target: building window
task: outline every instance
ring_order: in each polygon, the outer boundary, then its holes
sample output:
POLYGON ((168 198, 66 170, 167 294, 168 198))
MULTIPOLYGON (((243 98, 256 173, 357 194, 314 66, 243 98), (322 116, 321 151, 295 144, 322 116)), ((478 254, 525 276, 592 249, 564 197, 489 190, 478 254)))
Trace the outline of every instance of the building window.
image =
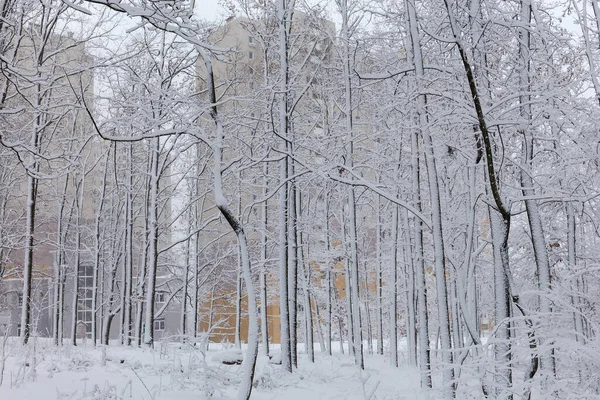
POLYGON ((155 299, 157 303, 164 303, 166 300, 166 292, 161 291, 157 291, 155 295, 155 299))
POLYGON ((254 42, 254 40, 252 36, 248 36, 248 42, 249 44, 253 44, 254 42))
POLYGON ((93 314, 92 304, 93 302, 93 290, 94 266, 91 264, 80 265, 78 280, 79 291, 78 302, 77 319, 78 323, 83 323, 86 328, 86 336, 91 339, 91 330, 93 314))
POLYGON ((23 304, 23 295, 24 294, 20 293, 18 295, 18 306, 22 306, 23 304))
POLYGON ((165 329, 165 323, 164 319, 158 319, 154 321, 154 330, 157 331, 164 331, 165 329))
POLYGON ((20 337, 21 335, 21 324, 18 324, 17 327, 17 336, 20 337))
POLYGON ((248 52, 248 57, 249 59, 253 59, 253 52, 251 51, 248 52))

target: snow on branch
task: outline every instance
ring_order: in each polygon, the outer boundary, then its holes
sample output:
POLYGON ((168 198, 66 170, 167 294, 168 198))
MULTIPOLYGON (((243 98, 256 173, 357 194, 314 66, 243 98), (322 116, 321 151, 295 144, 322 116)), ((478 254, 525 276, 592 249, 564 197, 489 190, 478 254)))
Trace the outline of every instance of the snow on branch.
MULTIPOLYGON (((224 49, 210 44, 202 40, 198 36, 201 27, 191 17, 193 13, 194 1, 148 1, 144 0, 138 1, 106 0, 84 0, 88 3, 96 4, 105 6, 117 12, 124 13, 133 18, 138 17, 142 19, 144 23, 147 23, 161 30, 174 34, 199 48, 216 52, 225 52, 229 49, 224 49)), ((88 11, 78 6, 73 8, 83 12, 88 11)), ((65 3, 71 5, 70 1, 65 3)))

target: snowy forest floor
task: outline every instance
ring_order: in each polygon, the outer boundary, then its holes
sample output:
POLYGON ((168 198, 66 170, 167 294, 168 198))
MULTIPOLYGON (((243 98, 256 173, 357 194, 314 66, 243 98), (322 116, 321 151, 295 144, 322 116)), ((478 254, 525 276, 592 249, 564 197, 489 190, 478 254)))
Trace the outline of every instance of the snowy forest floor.
MULTIPOLYGON (((196 346, 164 342, 157 343, 155 349, 127 347, 116 345, 95 348, 88 342, 75 347, 68 345, 57 349, 46 339, 33 339, 28 347, 20 346, 18 338, 10 338, 5 350, 4 372, 0 361, 1 384, 0 399, 7 400, 67 399, 72 400, 105 399, 166 400, 209 399, 234 399, 242 371, 240 365, 224 365, 218 361, 223 355, 223 346, 211 344, 209 352, 204 352, 196 346)), ((316 350, 314 364, 310 363, 306 354, 299 354, 299 369, 292 374, 283 372, 280 365, 270 364, 267 356, 259 355, 252 398, 257 400, 278 399, 292 400, 343 399, 401 400, 426 399, 419 387, 419 371, 409 367, 391 368, 385 356, 365 355, 365 371, 359 371, 348 354, 334 353, 331 357, 316 350)))

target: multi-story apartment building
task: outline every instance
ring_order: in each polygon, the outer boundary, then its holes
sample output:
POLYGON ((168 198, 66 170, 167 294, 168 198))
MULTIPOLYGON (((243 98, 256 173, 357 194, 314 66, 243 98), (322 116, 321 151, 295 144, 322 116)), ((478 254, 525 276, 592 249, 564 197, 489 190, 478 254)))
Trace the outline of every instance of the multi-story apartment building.
MULTIPOLYGON (((39 25, 29 25, 23 28, 23 37, 5 47, 11 55, 3 66, 4 73, 0 79, 2 86, 4 107, 20 110, 16 113, 2 114, 2 121, 7 130, 4 143, 28 143, 14 146, 8 152, 18 153, 19 157, 2 157, 2 169, 12 171, 2 176, 2 233, 0 243, 0 330, 9 329, 10 335, 20 334, 20 317, 23 298, 23 265, 26 248, 22 221, 25 215, 31 175, 35 178, 35 204, 32 300, 32 323, 37 333, 44 336, 52 335, 52 307, 54 300, 58 199, 75 159, 86 169, 86 177, 91 183, 97 178, 90 167, 98 153, 96 146, 83 144, 90 138, 89 120, 78 104, 76 88, 93 94, 92 58, 82 42, 75 40, 71 34, 50 33, 46 39, 39 39, 48 33, 39 25)), ((68 194, 81 200, 78 205, 81 219, 89 221, 93 220, 94 206, 90 188, 81 196, 75 196, 75 185, 70 183, 66 188, 68 194)))
MULTIPOLYGON (((90 337, 94 317, 98 322, 99 335, 105 323, 107 312, 99 312, 107 303, 100 294, 97 310, 92 307, 94 267, 94 233, 104 170, 102 162, 110 144, 97 136, 77 96, 85 95, 87 107, 93 107, 94 90, 93 59, 84 42, 78 41, 69 34, 52 34, 46 44, 46 54, 53 54, 40 65, 35 65, 40 48, 36 40, 36 28, 32 27, 22 41, 11 71, 20 71, 24 76, 10 75, 0 82, 7 85, 7 102, 14 108, 23 108, 23 112, 13 116, 0 115, 6 125, 14 128, 10 135, 2 135, 6 139, 27 141, 36 128, 39 132, 39 149, 35 155, 39 161, 36 201, 32 290, 32 335, 51 336, 55 334, 57 309, 62 313, 62 323, 58 328, 64 338, 69 338, 72 327, 73 297, 77 274, 78 297, 76 319, 76 335, 80 338, 90 337), (44 84, 37 87, 26 80, 36 71, 44 77, 44 84), (36 124, 36 119, 45 118, 43 129, 36 124), (43 111, 31 105, 36 103, 31 99, 38 99, 43 111), (59 212, 61 201, 65 211, 60 219, 59 212), (80 235, 80 246, 76 248, 76 235, 80 235), (58 232, 60 224, 67 234, 58 232)), ((19 148, 22 155, 21 160, 11 159, 11 174, 0 185, 0 195, 4 200, 1 218, 0 244, 0 334, 7 330, 9 335, 20 335, 21 311, 23 299, 24 226, 23 222, 27 197, 27 172, 25 167, 33 155, 19 148)), ((156 338, 178 332, 179 316, 176 305, 168 305, 157 318, 155 324, 156 338)), ((161 310, 169 298, 168 285, 162 285, 168 278, 159 278, 156 299, 156 311, 161 310)), ((121 329, 121 318, 112 318, 109 335, 113 340, 119 336, 121 329)), ((160 242, 170 241, 169 229, 165 229, 160 242)), ((104 269, 117 268, 119 278, 122 265, 113 266, 101 265, 104 269)), ((109 281, 111 275, 99 273, 99 280, 109 281)), ((118 309, 117 301, 112 300, 111 308, 118 309)), ((168 203, 163 208, 168 215, 170 208, 168 203)))
MULTIPOLYGON (((212 65, 217 89, 217 96, 221 99, 220 111, 229 139, 224 154, 226 164, 244 152, 264 153, 267 147, 250 148, 257 136, 268 147, 278 141, 270 121, 273 115, 278 113, 274 97, 278 96, 276 85, 278 78, 279 59, 276 16, 266 16, 261 20, 254 20, 244 17, 231 17, 210 35, 210 41, 221 48, 231 50, 223 54, 216 55, 212 65)), ((316 16, 294 11, 290 52, 290 74, 294 76, 294 92, 300 93, 296 99, 298 110, 311 107, 321 94, 321 83, 314 73, 316 66, 328 59, 331 55, 335 32, 335 23, 316 16)), ((236 271, 239 267, 233 256, 229 268, 219 271, 219 280, 215 283, 199 309, 200 332, 210 331, 210 340, 218 342, 234 342, 236 326, 239 322, 241 341, 246 340, 248 325, 246 310, 245 292, 239 298, 237 282, 240 278, 236 271), (242 308, 240 321, 236 322, 238 308, 242 308)), ((255 261, 260 258, 257 249, 260 243, 259 222, 261 212, 258 206, 251 203, 262 196, 262 177, 257 177, 256 171, 244 170, 235 178, 249 183, 236 187, 235 179, 224 189, 236 194, 231 201, 247 224, 246 234, 253 250, 252 255, 255 261)), ((268 268, 267 277, 268 303, 258 305, 267 309, 267 324, 270 340, 276 344, 280 339, 279 302, 277 298, 278 288, 278 275, 274 268, 268 268)), ((205 71, 201 62, 198 67, 200 79, 198 86, 203 90, 205 71)), ((232 248, 236 248, 235 236, 231 235, 226 238, 232 248)), ((315 134, 302 131, 299 122, 295 129, 297 135, 315 134)), ((273 208, 269 213, 269 222, 278 220, 273 208)), ((230 229, 227 225, 222 225, 223 233, 230 229)), ((301 124, 314 125, 315 121, 303 122, 301 124)), ((306 118, 307 112, 297 119, 306 118)), ((277 235, 271 231, 269 235, 277 235)))

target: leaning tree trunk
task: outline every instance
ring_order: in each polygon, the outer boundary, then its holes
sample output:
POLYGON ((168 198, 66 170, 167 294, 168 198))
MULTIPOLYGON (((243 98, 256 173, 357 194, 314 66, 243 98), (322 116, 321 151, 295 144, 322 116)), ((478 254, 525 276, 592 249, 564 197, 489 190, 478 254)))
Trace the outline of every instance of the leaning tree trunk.
POLYGON ((248 245, 245 232, 241 223, 233 213, 223 192, 222 183, 222 156, 224 135, 223 126, 218 115, 217 103, 213 71, 210 57, 202 50, 200 50, 206 68, 209 99, 211 104, 210 115, 216 127, 216 138, 213 149, 214 157, 214 182, 215 204, 236 235, 242 262, 242 270, 248 301, 248 312, 249 320, 247 352, 242 365, 243 374, 238 393, 238 400, 250 400, 259 342, 259 330, 256 298, 252 279, 248 245))
POLYGON ((490 211, 495 260, 496 306, 496 324, 503 324, 497 331, 498 345, 495 349, 497 394, 511 398, 512 374, 510 365, 512 356, 512 351, 508 342, 510 335, 508 320, 511 316, 510 301, 510 282, 511 274, 509 266, 508 249, 508 240, 510 229, 511 212, 510 214, 511 203, 505 204, 500 191, 499 184, 494 163, 494 152, 490 134, 471 65, 461 39, 461 32, 456 20, 449 0, 444 0, 445 6, 449 19, 453 40, 460 55, 469 87, 472 101, 476 114, 485 154, 488 190, 493 199, 493 207, 490 211))

